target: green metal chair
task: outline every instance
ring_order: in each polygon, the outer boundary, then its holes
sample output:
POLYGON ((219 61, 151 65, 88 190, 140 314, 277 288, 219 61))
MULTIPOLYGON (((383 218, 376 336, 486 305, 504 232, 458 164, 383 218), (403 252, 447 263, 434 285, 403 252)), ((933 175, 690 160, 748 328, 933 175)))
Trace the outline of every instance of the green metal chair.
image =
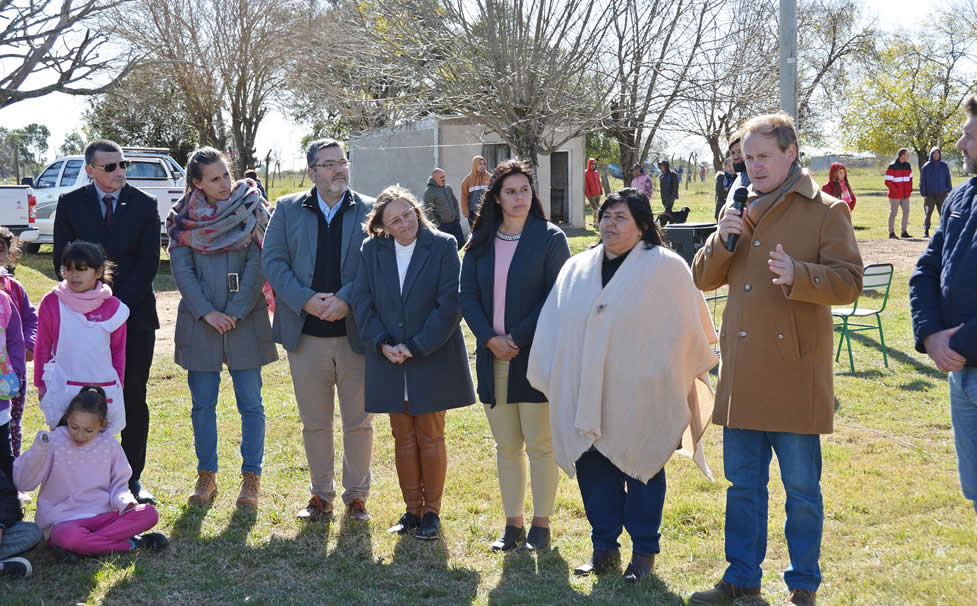
POLYGON ((862 293, 851 307, 841 308, 833 308, 832 315, 841 321, 834 324, 835 328, 840 329, 841 333, 836 354, 836 363, 839 359, 842 345, 846 341, 851 371, 854 374, 854 365, 851 347, 850 334, 855 332, 868 331, 878 331, 879 333, 885 367, 888 368, 887 355, 881 319, 881 314, 885 309, 889 294, 894 269, 891 263, 867 265, 864 269, 862 293), (866 292, 878 293, 882 295, 881 307, 877 309, 859 308, 859 301, 866 292), (849 320, 866 318, 874 315, 877 323, 873 324, 856 323, 849 320))

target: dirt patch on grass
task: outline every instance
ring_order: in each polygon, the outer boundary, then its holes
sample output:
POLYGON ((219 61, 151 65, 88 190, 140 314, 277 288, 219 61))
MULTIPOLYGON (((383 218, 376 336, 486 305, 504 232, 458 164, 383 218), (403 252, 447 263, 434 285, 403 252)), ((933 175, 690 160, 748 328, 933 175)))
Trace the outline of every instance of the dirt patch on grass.
POLYGON ((174 336, 178 305, 181 298, 179 291, 156 291, 157 305, 157 311, 160 323, 160 328, 156 333, 155 355, 172 355, 174 350, 174 336))
POLYGON ((925 238, 906 239, 860 240, 858 242, 864 265, 879 263, 892 263, 897 274, 902 272, 911 273, 919 258, 925 250, 929 240, 925 238))

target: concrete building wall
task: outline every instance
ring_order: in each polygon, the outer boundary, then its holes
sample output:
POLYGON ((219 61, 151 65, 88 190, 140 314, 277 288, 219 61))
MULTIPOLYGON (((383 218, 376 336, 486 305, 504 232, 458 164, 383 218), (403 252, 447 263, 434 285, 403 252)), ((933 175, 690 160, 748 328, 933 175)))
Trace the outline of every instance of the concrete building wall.
MULTIPOLYGON (((465 118, 444 118, 439 120, 431 118, 399 127, 378 129, 350 137, 351 183, 354 189, 374 197, 388 185, 398 183, 408 187, 420 200, 433 167, 440 166, 447 173, 447 182, 459 198, 461 181, 471 171, 471 159, 477 155, 488 156, 485 146, 504 145, 502 139, 479 124, 465 118)), ((584 225, 584 172, 586 165, 584 137, 576 137, 563 146, 560 151, 568 152, 568 168, 569 224, 579 227, 584 225)), ((551 161, 550 156, 539 156, 537 177, 538 193, 548 217, 552 216, 550 205, 551 161)))
POLYGON ((408 188, 420 201, 433 167, 436 150, 437 122, 433 118, 394 128, 378 129, 350 137, 349 145, 351 186, 356 191, 375 197, 387 186, 398 183, 408 188))

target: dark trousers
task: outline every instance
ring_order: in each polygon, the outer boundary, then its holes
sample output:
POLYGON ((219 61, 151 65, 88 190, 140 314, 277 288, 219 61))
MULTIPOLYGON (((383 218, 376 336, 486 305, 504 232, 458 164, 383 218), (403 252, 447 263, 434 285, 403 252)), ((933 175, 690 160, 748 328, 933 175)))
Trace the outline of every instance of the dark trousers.
POLYGON ((924 209, 925 213, 924 220, 924 229, 928 232, 931 224, 931 218, 934 208, 940 217, 942 213, 942 206, 948 195, 948 193, 943 193, 941 194, 930 195, 924 197, 924 209))
POLYGON ((675 198, 663 198, 662 202, 665 212, 671 212, 675 202, 675 198))
POLYGON ((12 452, 10 437, 10 426, 9 422, 0 426, 0 469, 12 482, 13 474, 12 470, 14 458, 12 452))
POLYGON ((460 220, 454 220, 456 221, 442 223, 438 226, 439 230, 455 237, 458 249, 461 250, 466 243, 463 231, 461 227, 460 220))
POLYGON ((130 485, 140 480, 145 464, 149 425, 149 411, 146 399, 147 385, 155 347, 155 331, 133 326, 127 326, 126 363, 123 395, 125 403, 126 426, 121 433, 121 444, 132 469, 130 485))
POLYGON ((617 539, 625 527, 631 537, 634 552, 644 555, 659 553, 660 527, 666 491, 666 482, 664 468, 645 484, 625 474, 595 448, 591 448, 578 459, 575 465, 582 498, 588 520, 592 527, 592 542, 595 549, 617 550, 619 546, 617 539))

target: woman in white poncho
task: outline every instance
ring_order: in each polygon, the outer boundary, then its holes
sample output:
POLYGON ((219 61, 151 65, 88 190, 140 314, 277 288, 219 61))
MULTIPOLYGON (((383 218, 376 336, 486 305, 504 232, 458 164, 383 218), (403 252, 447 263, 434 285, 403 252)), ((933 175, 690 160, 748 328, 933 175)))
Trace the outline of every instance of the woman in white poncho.
POLYGON ((678 446, 691 455, 706 475, 711 478, 699 444, 714 404, 706 373, 718 362, 710 344, 718 341, 702 293, 695 288, 689 268, 680 257, 663 245, 646 195, 628 187, 609 196, 599 210, 601 244, 570 259, 562 269, 540 315, 529 360, 528 381, 549 398, 555 459, 571 478, 576 474, 588 520, 592 527, 593 557, 574 571, 577 575, 600 573, 619 565, 618 537, 625 527, 632 539, 633 555, 624 577, 634 583, 650 574, 659 549, 659 531, 666 488, 664 466, 678 446))

